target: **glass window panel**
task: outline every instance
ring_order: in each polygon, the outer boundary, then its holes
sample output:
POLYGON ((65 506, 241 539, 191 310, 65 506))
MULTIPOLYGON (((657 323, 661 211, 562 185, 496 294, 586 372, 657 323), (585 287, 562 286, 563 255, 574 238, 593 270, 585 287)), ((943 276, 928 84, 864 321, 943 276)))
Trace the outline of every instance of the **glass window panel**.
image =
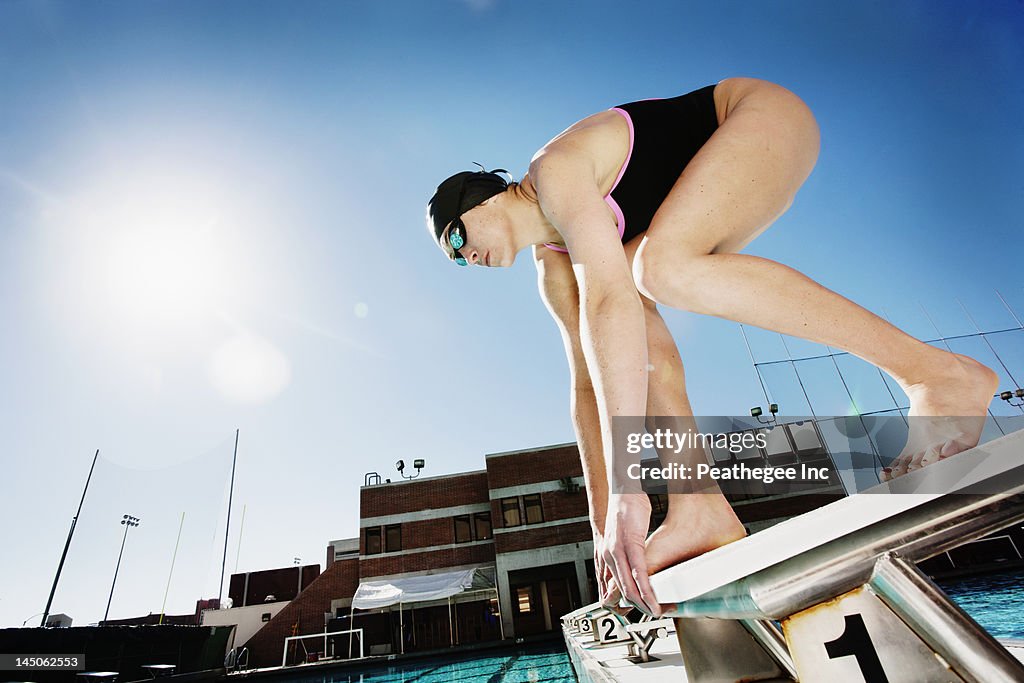
POLYGON ((794 442, 797 450, 801 452, 806 451, 821 449, 822 445, 814 425, 811 421, 792 423, 787 425, 794 442))
POLYGON ((385 527, 386 539, 386 552, 396 552, 402 550, 401 539, 401 525, 392 525, 385 527))
POLYGON ((739 448, 733 447, 735 451, 735 456, 738 461, 749 461, 763 458, 760 451, 756 446, 745 446, 743 442, 756 444, 756 433, 751 433, 745 432, 740 436, 733 437, 739 448))
POLYGON ((474 521, 477 540, 484 540, 492 538, 492 530, 491 517, 489 512, 483 512, 474 514, 474 521))
POLYGON ((544 522, 541 504, 540 494, 531 494, 523 497, 524 508, 526 519, 526 523, 531 524, 544 522))
MULTIPOLYGON (((799 375, 816 415, 821 416, 842 416, 855 414, 850 398, 833 361, 829 357, 804 361, 797 361, 796 365, 799 375)), ((790 410, 786 413, 793 414, 790 410)))
POLYGON ((462 516, 457 516, 454 518, 455 538, 455 543, 464 543, 472 540, 471 526, 469 514, 462 516))
POLYGON ((764 430, 766 437, 766 451, 769 457, 781 456, 792 452, 792 447, 787 436, 784 428, 779 426, 764 430))
POLYGON ((501 500, 501 509, 504 527, 511 527, 518 526, 522 524, 520 513, 519 502, 518 498, 506 498, 501 500))
POLYGON ((375 527, 371 528, 367 528, 365 532, 365 555, 376 554, 381 553, 381 531, 380 527, 375 527))
POLYGON ((520 613, 529 613, 531 610, 531 592, 530 587, 520 587, 516 589, 517 601, 517 608, 520 613))
MULTIPOLYGON (((781 414, 788 416, 799 416, 810 415, 810 408, 805 398, 792 363, 779 363, 770 365, 761 365, 760 372, 772 402, 777 403, 781 414)), ((763 396, 759 393, 751 399, 751 405, 760 405, 767 414, 768 406, 761 403, 763 396)))

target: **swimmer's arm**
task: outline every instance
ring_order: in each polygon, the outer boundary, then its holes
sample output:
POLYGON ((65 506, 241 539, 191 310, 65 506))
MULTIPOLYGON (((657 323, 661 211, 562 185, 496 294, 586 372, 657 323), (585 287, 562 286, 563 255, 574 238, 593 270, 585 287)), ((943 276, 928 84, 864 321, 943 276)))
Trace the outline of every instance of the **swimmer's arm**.
POLYGON ((545 149, 532 161, 529 173, 535 185, 542 211, 563 237, 573 265, 580 296, 581 342, 594 387, 601 425, 601 436, 609 483, 609 507, 606 519, 606 553, 613 565, 616 580, 627 600, 653 614, 661 614, 648 578, 644 544, 650 515, 650 503, 637 482, 615 476, 615 471, 625 472, 628 463, 613 460, 626 454, 614 452, 611 423, 616 416, 644 416, 647 393, 647 352, 644 313, 614 221, 602 199, 590 157, 582 151, 563 145, 561 149, 545 149))
POLYGON ((561 334, 569 366, 572 386, 570 394, 570 409, 580 453, 588 499, 592 527, 597 534, 604 535, 608 496, 607 475, 602 451, 600 423, 593 383, 586 365, 580 335, 579 295, 571 262, 566 254, 535 246, 534 256, 538 274, 538 286, 542 300, 553 318, 561 334))
POLYGON ((572 148, 542 151, 531 163, 529 173, 536 187, 541 208, 548 219, 561 234, 568 250, 579 294, 579 324, 581 343, 595 391, 601 418, 603 447, 613 494, 616 481, 611 475, 611 418, 619 416, 641 416, 645 414, 647 387, 647 352, 644 313, 613 218, 602 198, 588 156, 572 148))

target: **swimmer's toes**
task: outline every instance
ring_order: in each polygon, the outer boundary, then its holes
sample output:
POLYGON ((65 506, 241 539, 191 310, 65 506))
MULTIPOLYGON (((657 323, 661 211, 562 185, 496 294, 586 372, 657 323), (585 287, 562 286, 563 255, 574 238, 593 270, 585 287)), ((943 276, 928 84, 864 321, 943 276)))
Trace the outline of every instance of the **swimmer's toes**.
POLYGON ((956 439, 950 439, 943 444, 940 451, 940 459, 950 457, 971 448, 964 441, 956 439))
POLYGON ((940 449, 939 445, 933 445, 925 451, 919 461, 915 461, 916 466, 914 469, 927 466, 941 459, 940 449))

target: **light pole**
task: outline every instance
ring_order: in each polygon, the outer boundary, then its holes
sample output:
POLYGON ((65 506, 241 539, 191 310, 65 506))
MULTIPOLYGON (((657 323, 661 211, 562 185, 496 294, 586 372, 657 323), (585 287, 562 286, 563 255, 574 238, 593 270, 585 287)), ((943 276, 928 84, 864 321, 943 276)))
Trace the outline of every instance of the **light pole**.
POLYGON ((107 620, 118 573, 128 530, 130 527, 139 526, 140 519, 126 514, 120 522, 125 528, 121 547, 109 597, 103 621, 105 623, 107 620))

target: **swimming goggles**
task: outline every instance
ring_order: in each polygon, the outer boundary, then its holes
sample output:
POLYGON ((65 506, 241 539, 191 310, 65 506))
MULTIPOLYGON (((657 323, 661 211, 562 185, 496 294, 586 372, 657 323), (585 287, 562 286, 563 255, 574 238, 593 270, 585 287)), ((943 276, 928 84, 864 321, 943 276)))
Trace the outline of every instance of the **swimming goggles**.
POLYGON ((460 218, 456 218, 449 229, 447 240, 452 251, 452 258, 457 265, 464 266, 468 265, 466 258, 462 256, 459 250, 466 244, 466 229, 460 218))

